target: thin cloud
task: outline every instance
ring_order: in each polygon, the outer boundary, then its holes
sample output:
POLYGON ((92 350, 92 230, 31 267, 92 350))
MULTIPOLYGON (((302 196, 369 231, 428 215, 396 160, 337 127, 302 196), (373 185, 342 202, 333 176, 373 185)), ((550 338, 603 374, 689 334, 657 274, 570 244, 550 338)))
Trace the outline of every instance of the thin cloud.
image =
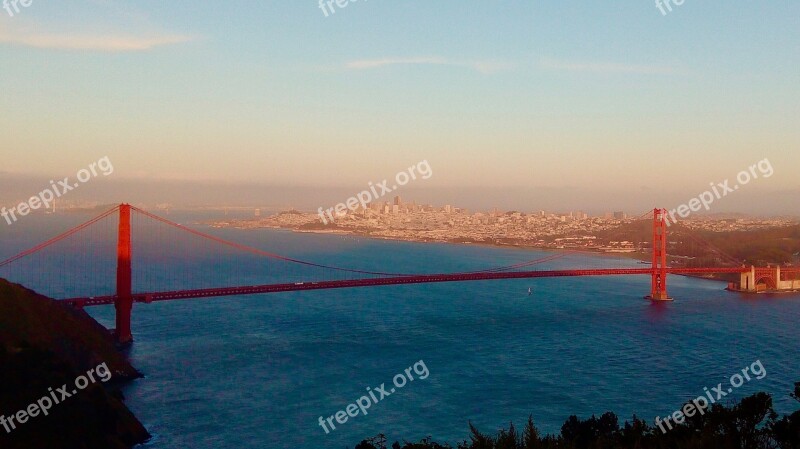
POLYGON ((651 65, 629 64, 602 62, 577 62, 550 60, 540 60, 540 66, 547 69, 580 72, 603 73, 611 74, 615 73, 638 74, 675 74, 682 73, 682 70, 672 66, 664 65, 651 65))
POLYGON ((177 44, 192 41, 192 37, 180 35, 154 35, 146 36, 124 35, 78 34, 73 33, 43 32, 30 28, 20 28, 16 29, 0 28, 0 43, 45 49, 102 51, 107 52, 124 52, 145 51, 161 46, 177 44))
POLYGON ((373 69, 397 65, 434 65, 461 67, 468 68, 483 73, 492 73, 509 69, 513 66, 507 63, 494 61, 477 61, 467 62, 450 60, 445 58, 437 57, 412 57, 410 58, 388 58, 352 61, 347 63, 346 68, 354 70, 362 70, 373 69))

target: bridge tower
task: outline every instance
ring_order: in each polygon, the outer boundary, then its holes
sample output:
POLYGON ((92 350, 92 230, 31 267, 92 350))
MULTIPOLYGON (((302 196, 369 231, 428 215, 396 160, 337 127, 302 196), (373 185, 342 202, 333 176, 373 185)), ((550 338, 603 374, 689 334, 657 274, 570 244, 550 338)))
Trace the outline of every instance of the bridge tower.
POLYGON ((131 328, 131 315, 133 303, 132 290, 131 259, 131 205, 122 203, 119 207, 119 228, 117 252, 117 269, 115 305, 116 313, 116 325, 115 336, 119 344, 127 344, 133 340, 131 328))
POLYGON ((656 301, 669 301, 673 300, 667 295, 667 226, 666 221, 667 213, 666 209, 659 209, 654 209, 653 226, 652 257, 651 294, 646 298, 656 301))

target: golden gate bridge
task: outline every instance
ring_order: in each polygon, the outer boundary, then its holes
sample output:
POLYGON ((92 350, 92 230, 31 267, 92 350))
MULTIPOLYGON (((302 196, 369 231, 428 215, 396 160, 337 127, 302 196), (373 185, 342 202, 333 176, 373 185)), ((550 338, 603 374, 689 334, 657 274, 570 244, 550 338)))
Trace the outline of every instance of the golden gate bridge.
POLYGON ((121 204, 98 216, 32 248, 0 262, 0 275, 13 271, 39 275, 34 287, 65 304, 78 308, 114 304, 116 317, 115 339, 122 344, 132 342, 131 316, 134 303, 139 303, 297 291, 430 283, 588 276, 651 276, 651 286, 648 298, 654 301, 669 301, 667 278, 668 274, 692 275, 740 273, 742 290, 755 291, 757 286, 778 287, 783 278, 796 278, 800 270, 763 268, 739 266, 696 268, 677 268, 668 266, 666 209, 653 209, 652 260, 649 268, 596 268, 553 270, 534 270, 529 268, 563 257, 566 252, 530 261, 476 271, 441 273, 401 273, 344 268, 283 256, 192 229, 128 204, 121 204), (214 282, 189 263, 196 258, 209 263, 226 278, 226 286, 206 285, 214 282), (215 247, 210 254, 199 256, 190 249, 200 241, 215 247), (254 282, 264 276, 263 260, 270 261, 266 271, 271 282, 254 282), (102 288, 102 294, 94 291, 106 280, 114 280, 114 285, 102 288), (160 260, 164 267, 151 267, 149 260, 160 260), (188 237, 195 243, 181 246, 180 240, 188 237), (81 266, 76 276, 67 276, 67 271, 76 271, 75 265, 81 266), (182 286, 178 288, 163 289, 165 284, 182 286))

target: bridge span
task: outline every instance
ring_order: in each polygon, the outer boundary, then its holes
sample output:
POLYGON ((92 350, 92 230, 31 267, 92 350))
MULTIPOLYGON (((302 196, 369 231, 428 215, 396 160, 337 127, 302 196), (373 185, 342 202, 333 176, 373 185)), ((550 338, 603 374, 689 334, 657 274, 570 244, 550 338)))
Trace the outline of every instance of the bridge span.
MULTIPOLYGON (((348 280, 288 283, 173 291, 132 294, 133 302, 148 303, 173 300, 245 295, 328 289, 368 287, 411 284, 434 283, 536 278, 565 277, 644 275, 651 276, 653 271, 649 268, 622 268, 618 269, 550 270, 503 272, 496 273, 448 273, 413 276, 402 276, 348 280)), ((689 274, 693 275, 749 272, 749 268, 668 268, 667 273, 680 275, 689 274)), ((64 302, 77 307, 83 307, 116 304, 117 295, 63 299, 64 302)))
MULTIPOLYGON (((351 288, 430 283, 587 276, 619 276, 642 275, 651 277, 650 294, 645 297, 655 301, 670 301, 667 291, 667 278, 668 274, 695 275, 731 273, 740 275, 741 283, 728 285, 731 290, 761 291, 783 287, 787 285, 800 287, 800 270, 792 269, 743 267, 676 268, 668 266, 666 209, 653 209, 652 262, 649 268, 608 268, 557 270, 520 270, 564 255, 472 272, 421 274, 401 274, 336 267, 290 258, 232 242, 186 227, 127 204, 121 204, 95 218, 33 248, 1 262, 0 270, 36 253, 44 254, 46 248, 80 234, 82 244, 90 248, 113 247, 106 242, 91 242, 96 236, 84 231, 100 222, 109 222, 117 212, 118 222, 113 230, 116 235, 116 287, 113 295, 73 297, 61 301, 79 308, 114 304, 116 313, 115 337, 122 344, 132 341, 131 318, 133 304, 175 300, 328 289, 351 288), (156 291, 138 286, 138 291, 132 287, 132 259, 135 253, 132 249, 132 211, 138 219, 165 227, 172 232, 214 245, 214 251, 233 250, 248 252, 288 266, 314 270, 319 279, 310 279, 305 275, 299 276, 300 282, 286 282, 256 285, 241 285, 243 281, 229 280, 232 285, 213 288, 190 288, 168 291, 156 291), (332 272, 354 277, 354 279, 334 279, 332 272)), ((164 237, 165 246, 156 246, 159 254, 171 255, 167 248, 170 238, 147 228, 139 235, 155 232, 157 237, 164 237)), ((286 273, 270 273, 273 279, 287 279, 286 273)), ((98 261, 87 255, 91 267, 97 268, 98 261)))

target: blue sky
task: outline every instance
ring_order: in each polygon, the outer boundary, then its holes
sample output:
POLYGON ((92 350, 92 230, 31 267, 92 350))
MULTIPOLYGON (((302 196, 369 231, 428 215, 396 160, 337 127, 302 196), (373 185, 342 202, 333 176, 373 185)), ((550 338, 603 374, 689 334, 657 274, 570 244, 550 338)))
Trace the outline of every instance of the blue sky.
POLYGON ((654 185, 679 197, 697 194, 711 182, 727 178, 766 157, 776 166, 775 177, 749 189, 761 192, 800 192, 796 168, 800 165, 798 33, 800 14, 796 1, 732 2, 689 0, 664 16, 651 0, 613 2, 533 1, 481 2, 359 0, 326 17, 315 1, 170 2, 105 0, 48 2, 37 0, 11 17, 0 9, 0 145, 5 175, 66 175, 106 155, 112 159, 119 179, 265 182, 273 185, 358 187, 389 176, 427 158, 436 175, 427 182, 433 188, 490 187, 615 192, 638 190, 644 202, 654 185))

